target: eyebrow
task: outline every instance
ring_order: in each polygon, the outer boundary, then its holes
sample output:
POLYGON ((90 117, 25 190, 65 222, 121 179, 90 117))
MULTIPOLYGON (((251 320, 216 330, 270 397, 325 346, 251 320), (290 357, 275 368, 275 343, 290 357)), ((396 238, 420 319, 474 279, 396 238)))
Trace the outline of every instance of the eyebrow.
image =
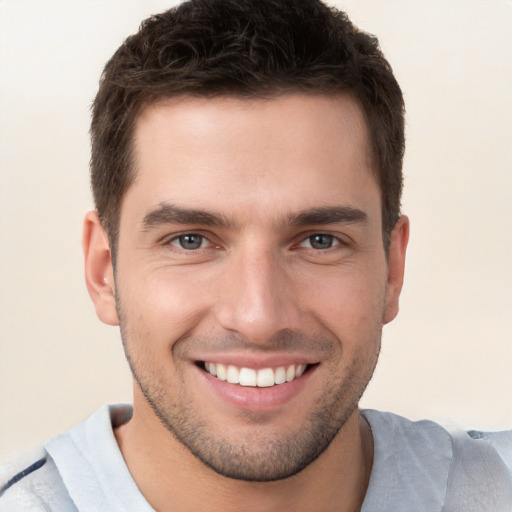
POLYGON ((366 213, 359 209, 346 206, 327 206, 308 209, 290 215, 287 220, 290 224, 298 226, 321 224, 331 224, 342 223, 346 224, 359 223, 367 223, 368 217, 366 213))
MULTIPOLYGON (((238 223, 218 213, 209 212, 205 210, 184 208, 166 203, 161 203, 158 208, 147 213, 144 217, 141 224, 144 231, 149 230, 154 227, 168 224, 197 225, 232 228, 238 223)), ((363 210, 346 206, 327 206, 325 207, 315 207, 286 215, 284 219, 277 224, 281 226, 288 225, 300 226, 313 225, 323 225, 341 223, 347 224, 358 223, 367 223, 368 217, 363 210)))
POLYGON ((142 221, 142 229, 147 230, 161 225, 172 224, 197 224, 207 226, 215 226, 232 227, 233 223, 229 221, 222 215, 198 209, 193 209, 183 208, 166 203, 161 203, 157 209, 151 211, 145 215, 142 221))

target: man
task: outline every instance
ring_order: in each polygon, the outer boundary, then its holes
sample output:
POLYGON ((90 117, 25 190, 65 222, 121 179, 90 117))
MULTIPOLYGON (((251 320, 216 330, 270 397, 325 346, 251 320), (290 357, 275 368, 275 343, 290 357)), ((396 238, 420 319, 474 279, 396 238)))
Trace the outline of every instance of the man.
POLYGON ((358 410, 358 402, 377 364, 382 326, 397 315, 409 229, 407 218, 400 214, 404 139, 403 102, 400 89, 374 38, 357 30, 345 15, 318 2, 199 0, 146 20, 138 33, 127 40, 107 64, 94 105, 92 127, 92 184, 97 210, 88 214, 83 228, 87 286, 101 321, 120 327, 126 355, 134 377, 133 409, 120 405, 102 409, 85 422, 46 443, 43 451, 26 464, 13 468, 1 491, 0 510, 303 510, 337 511, 458 510, 511 510, 511 434, 450 433, 432 422, 413 423, 392 414, 358 410))

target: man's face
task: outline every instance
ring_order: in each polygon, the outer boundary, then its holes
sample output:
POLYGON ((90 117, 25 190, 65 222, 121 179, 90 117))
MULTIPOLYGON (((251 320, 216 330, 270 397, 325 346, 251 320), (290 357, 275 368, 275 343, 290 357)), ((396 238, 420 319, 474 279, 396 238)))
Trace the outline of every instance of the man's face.
POLYGON ((327 448, 345 422, 354 414, 360 397, 372 375, 379 352, 382 324, 394 317, 399 287, 388 285, 388 267, 382 241, 380 193, 370 167, 366 126, 358 105, 348 97, 286 95, 273 100, 206 99, 176 98, 147 108, 140 114, 135 131, 136 178, 122 201, 116 280, 117 311, 127 356, 139 388, 134 397, 134 414, 151 404, 154 422, 160 421, 203 462, 225 476, 250 480, 273 480, 296 474, 327 448))

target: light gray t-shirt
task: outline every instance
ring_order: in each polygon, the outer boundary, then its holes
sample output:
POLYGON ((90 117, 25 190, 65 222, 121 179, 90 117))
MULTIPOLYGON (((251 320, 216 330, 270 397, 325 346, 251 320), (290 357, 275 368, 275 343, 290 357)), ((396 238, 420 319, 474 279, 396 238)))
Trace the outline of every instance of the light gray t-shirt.
MULTIPOLYGON (((374 439, 374 461, 369 485, 361 512, 512 512, 512 431, 494 433, 470 432, 449 432, 437 424, 430 421, 412 422, 397 415, 364 409, 362 413, 371 427, 374 439)), ((0 512, 106 512, 152 512, 153 510, 139 491, 128 470, 113 434, 113 427, 126 422, 132 415, 131 405, 120 404, 103 407, 89 418, 68 431, 49 440, 39 452, 10 462, 0 468, 0 512)))

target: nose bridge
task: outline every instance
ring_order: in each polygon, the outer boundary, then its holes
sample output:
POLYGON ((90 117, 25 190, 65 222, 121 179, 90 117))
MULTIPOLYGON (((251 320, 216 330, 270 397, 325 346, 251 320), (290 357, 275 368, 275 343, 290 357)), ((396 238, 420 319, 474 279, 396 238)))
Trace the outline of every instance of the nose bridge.
POLYGON ((218 307, 218 318, 223 328, 237 332, 245 337, 249 341, 257 343, 265 343, 277 332, 282 329, 296 327, 296 322, 299 317, 296 305, 292 298, 290 281, 280 259, 279 255, 268 248, 255 244, 236 255, 231 264, 225 289, 218 307))

